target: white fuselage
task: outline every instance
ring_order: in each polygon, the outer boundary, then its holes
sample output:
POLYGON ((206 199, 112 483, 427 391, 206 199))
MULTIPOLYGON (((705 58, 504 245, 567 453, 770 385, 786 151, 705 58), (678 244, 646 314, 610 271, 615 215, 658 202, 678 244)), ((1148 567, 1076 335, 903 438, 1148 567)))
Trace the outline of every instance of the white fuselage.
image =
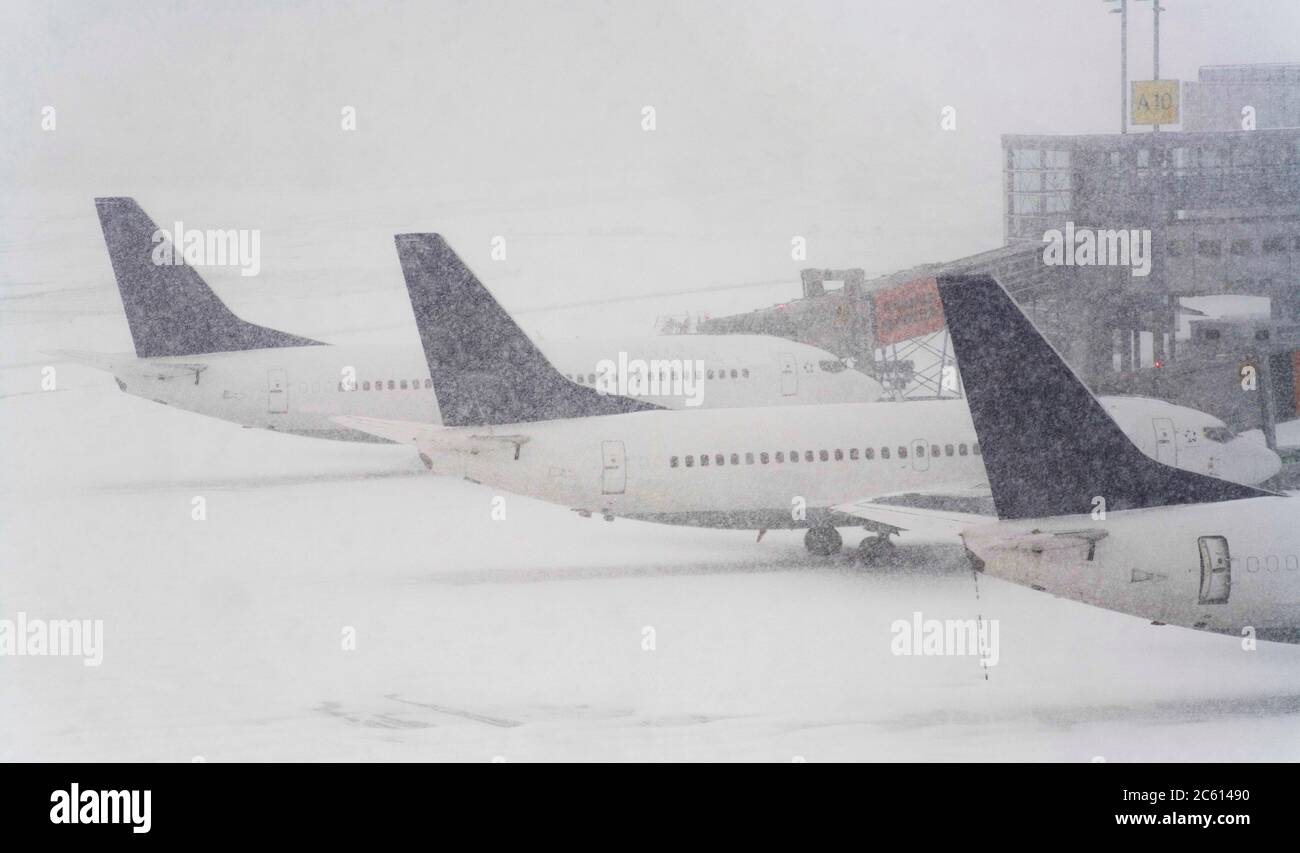
POLYGON ((443 435, 525 436, 517 454, 508 446, 477 453, 448 452, 433 444, 417 445, 431 469, 589 513, 691 525, 751 529, 861 523, 849 517, 835 518, 828 508, 853 498, 948 486, 968 488, 984 481, 985 475, 966 405, 961 401, 920 401, 906 404, 833 404, 815 407, 696 410, 653 412, 443 431, 443 435))
MULTIPOLYGON (((317 437, 353 440, 379 440, 367 434, 341 427, 330 419, 341 414, 420 423, 441 422, 426 362, 420 348, 385 345, 280 348, 144 361, 125 356, 112 369, 128 393, 250 427, 317 437), (179 369, 188 363, 204 366, 198 375, 179 369), (153 369, 174 364, 175 370, 153 369)), ((826 370, 832 357, 817 348, 760 336, 665 336, 647 343, 625 342, 630 352, 681 358, 701 353, 706 365, 701 409, 686 409, 683 397, 649 395, 640 399, 685 411, 771 408, 794 435, 799 424, 843 416, 799 404, 864 404, 843 427, 850 431, 889 422, 910 424, 890 440, 928 439, 934 430, 928 423, 937 417, 955 418, 962 431, 971 424, 964 401, 877 402, 879 384, 853 369, 826 370)), ((1224 423, 1204 413, 1150 398, 1100 397, 1117 423, 1145 454, 1170 465, 1244 483, 1257 484, 1277 473, 1281 462, 1269 448, 1241 437, 1224 438, 1224 423)), ((547 342, 546 351, 563 374, 588 380, 601 358, 617 357, 616 345, 587 342, 547 342)), ((700 420, 661 426, 669 434, 692 434, 700 420)), ((757 415, 747 412, 738 415, 742 434, 757 415)), ((586 429, 576 421, 565 421, 563 430, 581 434, 586 429)))
POLYGON ((971 528, 962 533, 967 550, 978 558, 984 573, 1074 600, 1164 623, 1239 635, 1249 628, 1257 638, 1300 642, 1300 530, 1294 498, 1262 497, 1244 500, 1110 512, 1102 520, 1086 515, 998 522, 971 528))
MULTIPOLYGON (((351 440, 375 440, 369 435, 341 428, 329 419, 336 415, 359 415, 389 419, 439 423, 440 417, 425 357, 419 346, 369 345, 322 345, 141 360, 123 355, 111 368, 127 392, 155 401, 248 426, 317 437, 351 440), (193 373, 153 369, 173 365, 179 367, 202 364, 197 383, 193 373)), ((594 385, 601 360, 618 361, 621 350, 641 360, 701 360, 704 369, 695 394, 641 394, 638 398, 671 409, 689 408, 693 398, 704 408, 784 406, 838 402, 867 402, 881 397, 881 386, 873 378, 845 366, 824 350, 780 339, 757 336, 715 336, 689 335, 612 342, 562 341, 540 345, 559 371, 579 384, 594 385)))

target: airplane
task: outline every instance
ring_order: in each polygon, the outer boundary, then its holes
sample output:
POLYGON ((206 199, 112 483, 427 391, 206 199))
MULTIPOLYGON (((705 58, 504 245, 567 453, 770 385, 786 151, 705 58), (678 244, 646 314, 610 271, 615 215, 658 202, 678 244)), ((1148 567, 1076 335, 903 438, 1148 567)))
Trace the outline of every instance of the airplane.
POLYGON ((1166 624, 1263 640, 1300 643, 1300 516, 1293 498, 1164 465, 1140 452, 997 282, 989 276, 939 277, 938 286, 984 460, 997 521, 935 507, 901 510, 860 501, 854 511, 875 521, 931 530, 958 529, 974 571, 1073 600, 1166 624))
MULTIPOLYGON (((332 345, 249 323, 232 313, 192 266, 154 263, 156 226, 132 198, 98 198, 96 206, 134 344, 135 353, 60 352, 68 359, 112 373, 123 392, 251 427, 339 440, 374 440, 373 436, 339 428, 329 417, 341 413, 437 422, 439 415, 423 353, 414 345, 332 345)), ((818 347, 761 335, 665 335, 616 341, 557 341, 544 344, 547 354, 578 384, 600 387, 617 381, 607 368, 623 355, 633 369, 659 365, 691 380, 687 393, 645 393, 638 398, 664 408, 793 405, 880 399, 884 392, 880 383, 818 347)))
POLYGON ((414 446, 428 469, 569 507, 583 516, 622 517, 670 524, 743 529, 806 528, 805 545, 815 555, 830 555, 843 546, 837 526, 862 526, 872 533, 858 547, 865 561, 888 554, 892 536, 907 528, 857 516, 852 501, 922 491, 976 499, 986 480, 980 446, 964 400, 939 400, 897 404, 856 403, 801 407, 669 411, 641 408, 626 398, 606 394, 611 410, 594 416, 578 393, 593 390, 572 384, 551 365, 439 234, 402 234, 394 239, 443 420, 440 424, 345 416, 335 418, 341 425, 414 446))
MULTIPOLYGON (((334 414, 438 423, 440 416, 424 354, 413 345, 335 346, 246 322, 229 310, 193 267, 154 264, 156 226, 132 198, 96 198, 96 207, 135 347, 134 355, 63 351, 60 356, 113 374, 120 389, 140 397, 250 427, 334 440, 385 440, 332 422, 334 414)), ((667 392, 660 386, 625 395, 664 408, 689 408, 693 402, 712 408, 872 402, 884 396, 881 384, 821 349, 792 341, 760 335, 669 335, 638 339, 546 342, 538 345, 569 381, 605 391, 617 388, 608 368, 623 354, 648 368, 657 364, 668 381, 683 373, 687 361, 704 361, 692 394, 667 392)), ((1276 454, 1262 445, 1233 435, 1223 422, 1205 413, 1146 397, 1104 398, 1114 414, 1147 454, 1180 466, 1247 482, 1260 482, 1276 474, 1281 464, 1276 454)))

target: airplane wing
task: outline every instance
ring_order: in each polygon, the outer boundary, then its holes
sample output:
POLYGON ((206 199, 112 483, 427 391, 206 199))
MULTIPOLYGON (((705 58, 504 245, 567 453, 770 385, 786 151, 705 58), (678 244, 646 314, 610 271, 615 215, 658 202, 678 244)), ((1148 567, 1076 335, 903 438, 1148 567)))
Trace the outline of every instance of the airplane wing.
POLYGON ((108 372, 116 376, 139 376, 163 380, 183 378, 192 378, 197 385, 201 375, 209 366, 202 363, 185 363, 142 360, 128 354, 118 354, 71 350, 48 351, 49 355, 108 372))
POLYGON ((877 496, 832 506, 833 511, 860 519, 868 526, 888 532, 912 531, 952 537, 969 527, 997 520, 989 488, 986 483, 963 488, 909 491, 877 496))
POLYGON ((379 419, 361 416, 340 416, 330 418, 334 422, 345 427, 380 437, 396 443, 414 444, 423 453, 451 454, 456 453, 475 455, 489 452, 510 451, 517 460, 521 447, 531 439, 528 435, 512 434, 469 433, 462 429, 449 428, 437 424, 379 419))

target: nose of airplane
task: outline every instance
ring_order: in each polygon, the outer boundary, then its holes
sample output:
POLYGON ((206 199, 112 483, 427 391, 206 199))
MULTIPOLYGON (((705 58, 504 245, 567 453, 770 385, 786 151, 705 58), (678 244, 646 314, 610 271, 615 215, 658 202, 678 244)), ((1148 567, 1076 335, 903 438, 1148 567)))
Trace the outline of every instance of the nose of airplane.
POLYGON ((1230 449, 1234 457, 1238 460, 1243 477, 1242 482, 1251 485, 1256 485, 1271 478, 1280 472, 1282 465, 1279 455, 1261 442, 1244 436, 1239 436, 1230 443, 1230 449))

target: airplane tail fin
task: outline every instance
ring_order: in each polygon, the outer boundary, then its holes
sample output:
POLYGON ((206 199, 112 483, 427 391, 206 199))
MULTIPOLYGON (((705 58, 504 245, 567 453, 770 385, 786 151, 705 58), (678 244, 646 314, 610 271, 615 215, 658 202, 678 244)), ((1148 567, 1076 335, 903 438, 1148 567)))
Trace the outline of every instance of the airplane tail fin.
MULTIPOLYGON (((239 318, 216 296, 196 270, 188 265, 155 263, 154 251, 162 242, 154 240, 156 233, 169 242, 168 232, 160 231, 134 199, 125 197, 95 198, 96 208, 138 357, 144 358, 189 355, 253 349, 321 345, 316 341, 250 323, 239 318)), ((178 255, 182 247, 171 247, 178 255)))
POLYGON ((996 281, 989 275, 939 276, 938 287, 998 514, 1003 520, 1091 513, 1099 496, 1109 510, 1214 502, 1263 496, 1273 493, 1160 464, 1135 447, 1097 400, 996 281))
POLYGON ((394 239, 445 426, 482 426, 607 415, 658 409, 662 407, 619 396, 599 393, 596 389, 571 382, 556 370, 444 240, 437 234, 397 234, 394 239))

